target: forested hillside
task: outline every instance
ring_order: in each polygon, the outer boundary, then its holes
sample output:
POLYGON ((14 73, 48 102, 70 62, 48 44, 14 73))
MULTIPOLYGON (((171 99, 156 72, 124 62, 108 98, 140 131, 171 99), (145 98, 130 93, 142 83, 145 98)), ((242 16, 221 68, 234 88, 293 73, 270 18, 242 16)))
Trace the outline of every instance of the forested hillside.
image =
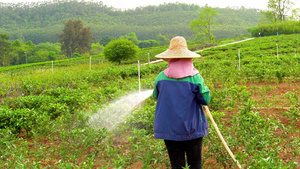
MULTIPOLYGON (((190 21, 198 19, 199 13, 205 7, 200 7, 196 5, 192 5, 177 3, 172 3, 155 6, 149 6, 123 11, 107 6, 101 2, 88 2, 69 0, 59 0, 61 1, 48 2, 28 3, 10 4, 0 3, 0 33, 9 35, 11 41, 18 39, 24 42, 31 40, 35 44, 46 42, 57 43, 57 38, 56 34, 60 33, 63 28, 63 23, 71 19, 81 19, 86 27, 91 27, 92 32, 95 42, 107 36, 116 37, 127 34, 131 32, 135 32, 139 40, 156 39, 159 33, 170 38, 176 35, 180 35, 184 36, 189 40, 193 40, 195 36, 190 29, 190 21)), ((257 26, 260 16, 259 12, 255 9, 248 9, 242 8, 238 9, 222 8, 213 8, 218 14, 215 20, 221 24, 218 26, 214 26, 212 33, 219 39, 247 34, 247 28, 257 26)))

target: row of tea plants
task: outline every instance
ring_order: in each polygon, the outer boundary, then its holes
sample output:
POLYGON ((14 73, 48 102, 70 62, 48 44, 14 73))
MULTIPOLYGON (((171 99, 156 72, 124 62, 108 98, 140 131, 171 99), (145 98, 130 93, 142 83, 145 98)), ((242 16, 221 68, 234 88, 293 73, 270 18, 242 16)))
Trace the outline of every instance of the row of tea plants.
MULTIPOLYGON (((52 73, 51 68, 28 68, 1 72, 0 77, 0 168, 170 168, 168 157, 163 141, 153 139, 153 121, 156 103, 154 99, 150 97, 141 106, 136 108, 124 121, 121 125, 112 130, 105 128, 93 129, 87 123, 89 115, 93 114, 120 96, 125 95, 138 89, 138 74, 136 65, 113 65, 106 63, 102 64, 93 64, 93 68, 89 70, 89 64, 76 64, 57 67, 52 73)), ((252 95, 269 96, 269 92, 276 92, 278 84, 285 83, 297 88, 299 78, 299 56, 295 58, 293 48, 299 49, 298 35, 263 37, 245 42, 226 46, 207 49, 200 53, 203 57, 194 60, 194 65, 200 72, 212 92, 212 101, 209 106, 219 128, 238 161, 246 168, 299 168, 300 147, 299 130, 300 111, 299 106, 299 88, 286 93, 271 95, 266 102, 252 95), (278 100, 282 100, 288 109, 281 114, 264 115, 256 107, 278 107, 278 100), (274 53, 270 54, 271 49, 265 47, 273 43, 278 43, 282 48, 279 52, 279 58, 274 53), (241 51, 241 59, 240 70, 237 49, 241 51), (283 47, 287 44, 297 44, 291 48, 283 47), (291 123, 283 123, 281 119, 286 119, 291 123)), ((210 123, 210 134, 204 139, 203 162, 204 168, 234 168, 234 164, 219 139, 210 123)), ((154 80, 158 73, 167 67, 166 62, 141 66, 141 79, 142 89, 152 89, 154 80)))

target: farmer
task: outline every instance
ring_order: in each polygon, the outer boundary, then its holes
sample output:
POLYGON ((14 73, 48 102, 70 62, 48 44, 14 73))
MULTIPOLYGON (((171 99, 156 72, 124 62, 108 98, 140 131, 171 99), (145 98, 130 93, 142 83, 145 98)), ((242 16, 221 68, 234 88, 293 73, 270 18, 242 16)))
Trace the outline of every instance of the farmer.
POLYGON ((157 77, 155 81, 153 96, 157 101, 154 122, 154 138, 159 139, 163 139, 167 148, 169 157, 171 163, 172 169, 185 167, 185 155, 186 153, 188 164, 191 169, 197 169, 201 168, 202 140, 208 133, 208 125, 207 120, 201 105, 208 105, 211 99, 209 90, 199 72, 199 71, 194 68, 192 58, 197 58, 201 56, 188 50, 186 41, 183 37, 177 36, 172 39, 170 43, 169 49, 155 57, 160 58, 168 62, 168 68, 161 72, 157 77))

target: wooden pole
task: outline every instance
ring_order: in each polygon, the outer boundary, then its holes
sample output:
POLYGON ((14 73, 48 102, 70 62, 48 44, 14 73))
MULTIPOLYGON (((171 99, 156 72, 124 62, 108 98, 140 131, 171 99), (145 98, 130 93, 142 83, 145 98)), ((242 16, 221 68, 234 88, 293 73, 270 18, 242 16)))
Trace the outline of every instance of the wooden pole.
POLYGON ((91 69, 91 58, 90 56, 89 68, 90 71, 91 69))
POLYGON ((238 49, 239 62, 239 71, 241 69, 240 58, 240 49, 238 49))
POLYGON ((277 48, 277 60, 278 58, 278 44, 276 44, 277 48))
POLYGON ((236 160, 233 154, 226 143, 219 130, 209 110, 207 106, 204 106, 207 114, 212 122, 212 123, 214 127, 217 132, 217 133, 223 144, 226 149, 234 161, 235 163, 236 161, 237 165, 240 169, 242 168, 238 161, 236 160))
POLYGON ((139 87, 139 92, 141 92, 141 88, 140 79, 140 61, 138 59, 138 73, 139 87))

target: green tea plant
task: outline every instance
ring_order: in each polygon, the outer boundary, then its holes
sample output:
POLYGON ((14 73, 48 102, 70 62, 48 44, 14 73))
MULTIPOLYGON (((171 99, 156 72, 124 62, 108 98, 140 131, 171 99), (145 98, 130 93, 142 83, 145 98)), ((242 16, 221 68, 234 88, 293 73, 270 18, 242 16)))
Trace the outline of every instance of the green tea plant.
MULTIPOLYGON (((155 113, 155 100, 151 97, 135 108, 133 112, 123 122, 111 131, 104 127, 93 129, 87 123, 88 117, 119 97, 138 90, 138 83, 137 60, 128 61, 123 65, 115 65, 105 62, 101 63, 102 56, 93 57, 91 71, 89 65, 89 58, 73 59, 63 62, 55 61, 57 65, 52 72, 51 64, 39 65, 23 65, 0 69, 0 168, 106 168, 170 168, 167 152, 162 140, 153 139, 153 120, 155 113)), ((241 43, 218 47, 213 47, 199 52, 202 57, 194 60, 194 65, 199 71, 211 91, 212 100, 209 106, 222 134, 236 158, 246 168, 295 168, 299 167, 300 142, 298 121, 299 117, 299 93, 297 89, 286 93, 278 93, 279 85, 287 84, 293 87, 297 87, 300 75, 299 67, 300 57, 294 57, 294 51, 295 47, 299 51, 299 42, 294 34, 285 36, 263 37, 241 43), (290 109, 279 111, 275 109, 257 109, 267 107, 277 107, 279 103, 290 109), (238 48, 241 52, 241 66, 239 70, 238 48), (277 54, 276 44, 278 44, 278 59, 277 54)), ((210 122, 209 121, 210 134, 204 138, 203 161, 203 168, 235 168, 235 164, 224 148, 210 122)), ((141 89, 152 89, 156 76, 168 66, 165 61, 160 63, 141 66, 141 89)), ((167 49, 167 46, 154 48, 143 49, 138 57, 146 63, 149 55, 151 60, 157 54, 167 49)))

